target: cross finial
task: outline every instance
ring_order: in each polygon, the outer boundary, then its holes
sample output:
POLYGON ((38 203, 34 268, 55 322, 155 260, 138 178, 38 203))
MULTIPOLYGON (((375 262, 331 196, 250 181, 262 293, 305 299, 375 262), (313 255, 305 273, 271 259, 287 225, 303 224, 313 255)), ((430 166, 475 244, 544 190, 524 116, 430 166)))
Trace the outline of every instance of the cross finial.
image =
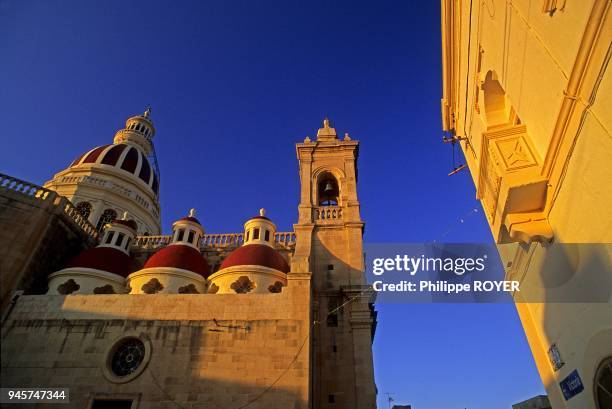
POLYGON ((191 208, 189 212, 189 217, 195 217, 196 211, 194 208, 191 208))
POLYGON ((260 216, 263 216, 261 217, 265 216, 265 210, 264 208, 260 208, 259 211, 260 216))

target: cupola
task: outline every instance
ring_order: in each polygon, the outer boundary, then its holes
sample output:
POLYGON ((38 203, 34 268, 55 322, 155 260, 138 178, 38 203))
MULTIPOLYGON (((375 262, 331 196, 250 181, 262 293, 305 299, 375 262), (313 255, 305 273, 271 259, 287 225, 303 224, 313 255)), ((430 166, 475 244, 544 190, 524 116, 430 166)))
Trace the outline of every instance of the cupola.
POLYGON ((251 218, 244 225, 244 244, 230 253, 222 262, 219 271, 209 276, 209 292, 216 293, 279 293, 287 283, 286 275, 290 269, 286 259, 275 249, 275 240, 276 226, 265 214, 265 209, 260 209, 259 215, 251 218))
POLYGON ((113 248, 128 254, 129 245, 131 244, 137 233, 137 225, 135 221, 128 219, 128 213, 124 212, 123 218, 120 220, 114 220, 106 225, 104 229, 104 236, 99 247, 113 248))
POLYGON ((142 115, 138 115, 128 118, 125 124, 125 128, 118 131, 115 135, 114 144, 125 143, 140 146, 144 151, 146 155, 150 155, 152 148, 152 140, 155 134, 155 129, 151 117, 151 108, 149 106, 142 115))
POLYGON ((131 294, 144 294, 167 293, 197 294, 205 291, 206 278, 210 273, 208 262, 199 250, 199 242, 204 232, 202 225, 195 217, 195 210, 191 209, 189 215, 176 221, 173 225, 172 241, 169 245, 159 250, 148 259, 142 270, 132 273, 128 278, 128 284, 131 294))
POLYGON ((45 183, 43 187, 57 192, 71 201, 84 218, 101 232, 106 224, 125 211, 129 212, 131 217, 137 224, 138 235, 159 235, 161 231, 160 205, 159 200, 160 172, 153 144, 155 129, 151 120, 151 111, 149 107, 143 114, 130 117, 125 122, 125 127, 116 132, 113 143, 95 147, 82 153, 66 168, 56 174, 53 179, 45 183))
POLYGON ((102 241, 97 247, 86 250, 70 261, 65 268, 49 275, 49 289, 48 294, 117 294, 126 293, 125 278, 136 269, 134 260, 129 256, 129 246, 136 235, 136 224, 133 220, 129 220, 126 212, 122 219, 112 221, 106 225, 105 234, 102 241))
POLYGON ((173 232, 171 245, 181 244, 183 245, 187 245, 199 250, 199 242, 204 233, 204 230, 201 224, 195 216, 195 209, 191 209, 188 215, 176 221, 173 225, 173 232))
POLYGON ((274 248, 276 228, 276 226, 269 218, 265 216, 265 208, 260 208, 258 216, 255 216, 245 222, 244 227, 244 245, 261 244, 274 248))

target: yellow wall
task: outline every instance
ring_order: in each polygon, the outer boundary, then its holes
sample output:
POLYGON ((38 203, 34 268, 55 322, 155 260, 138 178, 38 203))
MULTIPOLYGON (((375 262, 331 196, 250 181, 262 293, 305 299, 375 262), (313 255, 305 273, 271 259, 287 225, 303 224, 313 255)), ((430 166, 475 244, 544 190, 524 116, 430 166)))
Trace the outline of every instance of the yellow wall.
POLYGON ((539 371, 554 408, 594 408, 593 387, 595 372, 601 361, 612 353, 612 254, 609 246, 580 246, 573 243, 612 243, 612 182, 612 150, 611 79, 607 69, 612 38, 608 1, 557 1, 499 0, 476 2, 442 0, 443 83, 442 115, 444 130, 460 139, 478 194, 504 262, 510 264, 507 275, 521 281, 522 294, 515 296, 517 307, 539 371), (577 368, 585 387, 584 391, 568 401, 563 398, 558 383, 577 368), (546 353, 552 344, 556 344, 566 364, 557 371, 553 370, 546 353), (545 10, 544 5, 556 2, 556 10, 545 10), (591 297, 609 303, 585 303, 591 297), (569 298, 583 302, 578 303, 558 302, 569 298))

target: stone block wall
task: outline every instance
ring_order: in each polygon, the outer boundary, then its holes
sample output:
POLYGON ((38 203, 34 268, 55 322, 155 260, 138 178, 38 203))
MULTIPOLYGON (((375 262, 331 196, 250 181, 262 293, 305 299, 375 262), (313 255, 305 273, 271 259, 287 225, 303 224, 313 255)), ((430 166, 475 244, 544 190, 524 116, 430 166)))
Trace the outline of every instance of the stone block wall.
POLYGON ((22 290, 26 293, 45 293, 48 274, 62 268, 68 260, 83 250, 94 246, 96 242, 94 238, 83 230, 64 210, 69 202, 52 191, 39 197, 0 187, 0 310, 4 312, 10 300, 13 290, 22 290))
POLYGON ((310 289, 309 276, 291 278, 280 294, 188 294, 56 296, 38 295, 20 297, 2 329, 2 387, 70 387, 71 403, 60 407, 90 408, 94 399, 115 398, 133 399, 137 408, 296 408, 307 408, 309 403, 309 379, 310 289), (125 337, 138 337, 149 345, 150 357, 143 371, 129 382, 118 383, 108 378, 108 358, 114 344, 125 337))

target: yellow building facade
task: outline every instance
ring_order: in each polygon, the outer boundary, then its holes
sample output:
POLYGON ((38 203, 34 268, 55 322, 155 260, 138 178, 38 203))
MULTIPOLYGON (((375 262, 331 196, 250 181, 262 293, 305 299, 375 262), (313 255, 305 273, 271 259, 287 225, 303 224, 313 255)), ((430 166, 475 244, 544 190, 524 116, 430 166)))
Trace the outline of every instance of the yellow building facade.
POLYGON ((529 0, 498 0, 476 1, 442 0, 443 93, 441 107, 445 139, 461 146, 495 241, 506 269, 506 278, 521 281, 521 292, 514 294, 517 310, 542 380, 553 408, 612 408, 612 364, 612 270, 610 246, 612 242, 612 182, 612 115, 609 108, 612 101, 612 78, 607 70, 611 54, 612 26, 609 1, 529 0))

